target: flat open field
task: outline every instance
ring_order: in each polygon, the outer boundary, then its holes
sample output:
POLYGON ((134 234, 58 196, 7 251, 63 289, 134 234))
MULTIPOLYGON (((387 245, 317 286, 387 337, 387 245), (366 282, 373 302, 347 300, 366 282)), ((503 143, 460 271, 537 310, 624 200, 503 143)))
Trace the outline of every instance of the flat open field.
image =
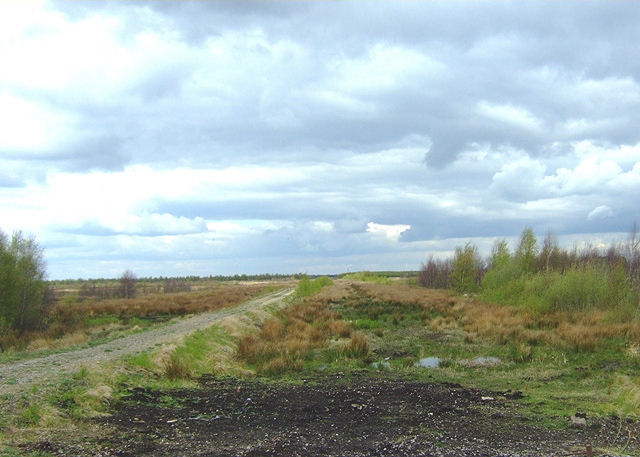
MULTIPOLYGON (((294 294, 283 306, 272 306, 266 311, 238 308, 243 315, 194 333, 170 348, 147 348, 97 371, 82 370, 61 380, 66 387, 31 389, 32 395, 45 397, 45 403, 29 404, 29 394, 12 399, 25 408, 13 411, 18 419, 4 425, 5 454, 10 455, 119 456, 531 456, 640 455, 637 378, 639 362, 632 331, 627 338, 603 332, 594 316, 574 316, 566 325, 583 326, 586 318, 603 336, 588 347, 576 345, 562 325, 538 325, 537 319, 563 319, 567 316, 521 316, 518 310, 481 303, 443 291, 396 285, 328 280, 320 293, 294 294), (525 339, 518 326, 537 329, 536 338, 525 339), (507 324, 517 334, 504 337, 507 324), (29 423, 29 407, 39 414, 29 423)), ((282 291, 272 297, 281 300, 282 291)))

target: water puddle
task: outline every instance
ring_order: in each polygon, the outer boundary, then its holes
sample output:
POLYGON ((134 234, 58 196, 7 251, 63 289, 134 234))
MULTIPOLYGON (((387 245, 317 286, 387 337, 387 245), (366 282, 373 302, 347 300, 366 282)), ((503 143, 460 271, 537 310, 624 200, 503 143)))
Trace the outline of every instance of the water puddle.
POLYGON ((415 364, 416 367, 431 368, 439 368, 441 363, 441 359, 437 357, 427 357, 421 359, 417 362, 415 364))

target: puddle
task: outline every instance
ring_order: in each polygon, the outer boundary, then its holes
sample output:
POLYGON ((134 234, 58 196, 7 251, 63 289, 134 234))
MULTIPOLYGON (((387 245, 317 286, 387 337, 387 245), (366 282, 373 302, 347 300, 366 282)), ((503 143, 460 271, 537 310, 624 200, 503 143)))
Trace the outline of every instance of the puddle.
POLYGON ((431 368, 439 368, 441 363, 441 359, 437 357, 426 357, 428 358, 423 358, 421 359, 417 362, 415 364, 416 367, 431 368))
POLYGON ((472 359, 464 359, 459 361, 460 365, 473 367, 490 366, 494 366, 502 364, 502 359, 495 357, 489 357, 479 356, 481 357, 476 357, 472 359))

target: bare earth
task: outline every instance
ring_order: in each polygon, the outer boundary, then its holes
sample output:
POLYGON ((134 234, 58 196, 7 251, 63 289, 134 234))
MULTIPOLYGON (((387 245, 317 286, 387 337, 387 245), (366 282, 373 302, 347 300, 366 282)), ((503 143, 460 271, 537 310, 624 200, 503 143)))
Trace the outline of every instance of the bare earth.
POLYGON ((288 289, 257 298, 231 308, 226 308, 216 311, 198 314, 159 328, 117 339, 94 347, 63 353, 54 354, 39 358, 9 363, 0 365, 0 394, 20 391, 36 382, 40 383, 57 379, 62 374, 77 371, 80 367, 104 363, 124 356, 148 350, 162 344, 174 342, 195 331, 209 327, 218 321, 227 317, 261 309, 267 306, 281 303, 284 298, 293 292, 288 289))

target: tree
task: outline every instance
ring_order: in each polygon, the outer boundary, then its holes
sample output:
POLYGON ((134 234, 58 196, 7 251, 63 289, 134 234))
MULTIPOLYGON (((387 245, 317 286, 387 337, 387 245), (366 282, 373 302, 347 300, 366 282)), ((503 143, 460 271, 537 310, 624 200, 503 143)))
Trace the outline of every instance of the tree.
POLYGON ((548 230, 543 242, 542 249, 539 256, 539 263, 538 270, 547 272, 551 269, 555 269, 560 267, 560 252, 557 240, 550 229, 548 230))
POLYGON ((453 270, 451 273, 451 277, 454 289, 458 292, 474 292, 478 290, 483 270, 483 263, 478 251, 477 247, 468 242, 463 248, 459 247, 456 248, 453 261, 453 270))
POLYGON ((450 259, 440 260, 431 256, 427 263, 423 263, 418 274, 418 281, 421 286, 431 288, 438 288, 447 289, 451 287, 451 278, 452 264, 450 259))
POLYGON ((510 253, 507 241, 504 239, 497 239, 494 243, 488 265, 490 269, 500 268, 510 263, 511 259, 511 253, 510 253))
POLYGON ((515 255, 515 260, 524 273, 533 273, 535 270, 536 261, 538 253, 538 249, 537 240, 531 227, 527 227, 523 230, 515 255))
POLYGON ((10 239, 0 230, 0 332, 12 329, 22 332, 39 328, 45 324, 48 307, 50 300, 44 300, 48 297, 45 279, 46 275, 42 249, 33 237, 24 237, 21 232, 15 232, 10 239))
POLYGON ((127 269, 122 275, 120 279, 119 295, 124 298, 134 298, 136 295, 136 287, 137 277, 132 271, 127 269))

